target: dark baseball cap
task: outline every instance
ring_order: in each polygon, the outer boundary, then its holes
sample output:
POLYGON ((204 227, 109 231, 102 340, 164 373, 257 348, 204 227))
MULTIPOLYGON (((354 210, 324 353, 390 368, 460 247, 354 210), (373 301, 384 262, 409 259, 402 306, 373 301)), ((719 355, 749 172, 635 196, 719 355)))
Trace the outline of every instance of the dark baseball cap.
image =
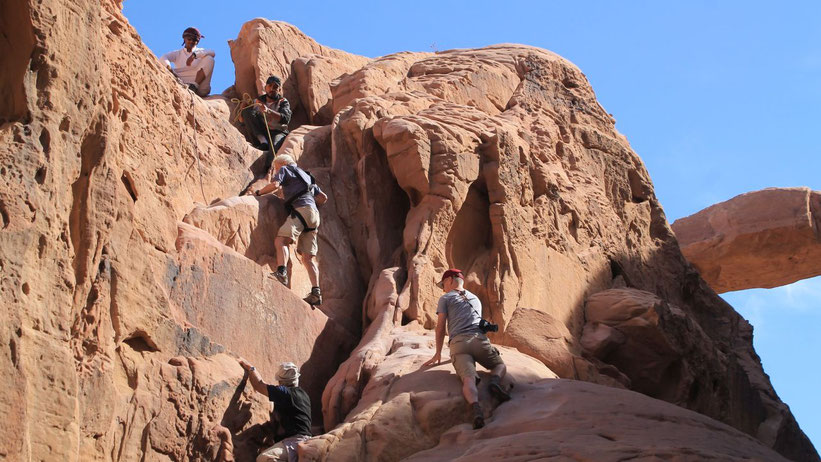
POLYGON ((197 39, 198 40, 205 37, 203 36, 197 28, 193 27, 189 27, 184 30, 183 35, 183 39, 187 36, 191 36, 197 39))
POLYGON ((272 84, 276 84, 279 87, 281 87, 281 80, 279 77, 275 76, 270 76, 266 81, 266 85, 272 84))

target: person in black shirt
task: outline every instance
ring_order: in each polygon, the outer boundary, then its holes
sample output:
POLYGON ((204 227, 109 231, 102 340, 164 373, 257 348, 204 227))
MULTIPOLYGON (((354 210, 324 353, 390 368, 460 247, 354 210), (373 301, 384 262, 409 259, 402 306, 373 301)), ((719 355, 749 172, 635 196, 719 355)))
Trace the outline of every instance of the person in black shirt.
POLYGON ((252 142, 256 148, 265 151, 269 151, 265 166, 267 171, 270 167, 273 156, 280 148, 289 132, 288 127, 292 114, 289 102, 280 92, 281 88, 281 79, 276 76, 271 76, 266 80, 265 92, 256 98, 253 105, 246 108, 242 111, 243 120, 252 137, 252 142), (266 121, 268 127, 266 131, 266 121))
POLYGON ((262 452, 257 458, 257 462, 297 461, 297 444, 311 437, 311 406, 309 396, 298 384, 300 374, 295 364, 287 362, 281 364, 276 376, 279 385, 270 385, 265 383, 257 369, 241 357, 238 362, 248 372, 251 383, 254 390, 267 396, 274 404, 273 416, 279 425, 279 432, 275 436, 276 444, 262 452))

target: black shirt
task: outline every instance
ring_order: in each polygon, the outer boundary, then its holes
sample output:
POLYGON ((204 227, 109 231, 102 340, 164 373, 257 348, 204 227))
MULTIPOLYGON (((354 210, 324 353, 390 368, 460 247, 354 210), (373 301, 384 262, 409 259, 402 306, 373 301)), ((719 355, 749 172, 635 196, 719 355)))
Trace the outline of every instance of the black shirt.
POLYGON ((281 433, 275 437, 277 441, 296 435, 312 436, 311 429, 311 408, 310 399, 307 393, 302 389, 298 387, 289 387, 278 385, 268 385, 268 392, 269 398, 274 404, 274 411, 281 428, 281 433))
POLYGON ((278 124, 285 126, 289 124, 292 116, 292 112, 288 100, 281 95, 279 99, 270 98, 265 92, 256 98, 268 107, 275 110, 276 112, 280 114, 281 118, 278 124))

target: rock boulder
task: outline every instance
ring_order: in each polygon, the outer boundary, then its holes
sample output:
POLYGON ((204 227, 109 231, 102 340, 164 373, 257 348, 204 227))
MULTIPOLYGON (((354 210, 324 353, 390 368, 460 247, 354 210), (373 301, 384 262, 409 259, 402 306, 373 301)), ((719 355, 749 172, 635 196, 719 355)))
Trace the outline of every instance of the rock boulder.
POLYGON ((818 234, 821 227, 821 193, 807 188, 770 188, 743 194, 676 221, 672 226, 684 255, 699 271, 701 275, 717 293, 753 288, 771 288, 789 284, 803 279, 821 275, 821 239, 818 234))

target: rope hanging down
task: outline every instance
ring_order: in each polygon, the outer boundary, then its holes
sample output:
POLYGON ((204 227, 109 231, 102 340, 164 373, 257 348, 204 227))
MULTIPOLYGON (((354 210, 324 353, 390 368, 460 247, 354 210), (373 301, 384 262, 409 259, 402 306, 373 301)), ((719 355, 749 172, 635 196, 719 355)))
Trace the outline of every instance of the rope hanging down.
MULTIPOLYGON (((233 125, 242 115, 242 111, 248 108, 256 105, 256 103, 250 95, 246 91, 241 98, 232 98, 230 101, 236 105, 236 109, 235 109, 231 119, 233 125)), ((261 111, 265 123, 266 133, 267 133, 269 142, 273 142, 267 120, 266 111, 261 111)), ((273 150, 273 145, 271 144, 269 148, 273 150)))
MULTIPOLYGON (((194 92, 189 89, 189 91, 191 98, 191 114, 193 122, 193 141, 194 155, 197 166, 199 177, 199 183, 204 204, 207 204, 208 202, 205 195, 202 177, 202 173, 199 154, 198 150, 197 129, 197 120, 195 112, 194 96, 194 92)), ((187 171, 186 174, 187 177, 187 171)))

